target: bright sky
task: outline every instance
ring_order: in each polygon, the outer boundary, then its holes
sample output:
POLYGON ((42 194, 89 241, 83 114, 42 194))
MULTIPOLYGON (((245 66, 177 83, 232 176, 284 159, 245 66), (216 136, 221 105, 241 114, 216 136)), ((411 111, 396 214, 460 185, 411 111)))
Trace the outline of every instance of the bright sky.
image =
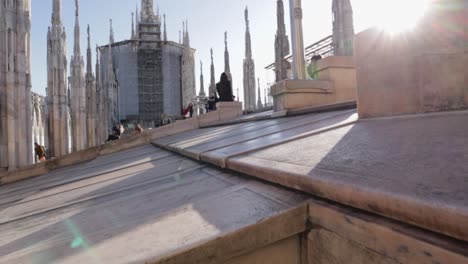
MULTIPOLYGON (((260 77, 262 92, 262 100, 267 81, 272 81, 274 77, 272 72, 268 72, 263 68, 274 60, 274 39, 276 31, 276 0, 154 0, 160 7, 161 14, 166 13, 169 40, 178 42, 183 20, 188 19, 192 47, 196 49, 196 60, 197 94, 199 89, 200 59, 204 64, 205 89, 208 88, 210 77, 210 48, 214 49, 216 75, 217 82, 224 67, 224 31, 228 31, 230 58, 234 89, 239 88, 242 99, 243 61, 245 50, 245 33, 244 10, 248 4, 249 10, 253 53, 256 66, 256 77, 260 77)), ((82 55, 86 54, 87 43, 86 38, 86 26, 90 23, 92 47, 94 56, 96 44, 103 45, 109 42, 109 19, 113 18, 115 41, 129 39, 131 32, 131 13, 135 10, 136 4, 140 5, 140 0, 80 0, 80 14, 82 55)), ((354 10, 355 28, 356 33, 374 25, 407 25, 421 7, 420 2, 426 0, 402 0, 384 1, 352 0, 354 10), (403 4, 407 6, 409 2, 414 3, 402 13, 403 4)), ((47 49, 46 43, 47 29, 50 23, 52 0, 32 0, 32 81, 33 91, 44 94, 47 81, 46 53, 47 49)), ((304 18, 303 22, 305 46, 332 34, 331 0, 302 0, 304 18)), ((63 23, 66 28, 68 47, 67 55, 69 63, 73 48, 74 10, 74 0, 63 0, 63 23)), ((285 0, 286 24, 289 33, 289 1, 285 0)))

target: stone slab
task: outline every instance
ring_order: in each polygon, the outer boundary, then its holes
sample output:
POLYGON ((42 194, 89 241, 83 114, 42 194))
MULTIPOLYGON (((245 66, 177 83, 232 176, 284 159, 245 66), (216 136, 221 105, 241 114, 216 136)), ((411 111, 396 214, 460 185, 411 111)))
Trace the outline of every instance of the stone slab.
MULTIPOLYGON (((159 141, 153 142, 158 146, 172 150, 192 158, 199 160, 210 155, 210 151, 216 151, 215 157, 220 153, 224 153, 223 159, 233 155, 265 147, 285 141, 308 132, 312 132, 318 128, 325 128, 332 125, 342 125, 342 122, 352 122, 356 121, 356 117, 352 117, 356 110, 346 110, 340 111, 293 117, 250 123, 237 126, 230 126, 225 130, 218 130, 219 133, 205 135, 201 129, 197 134, 200 136, 193 137, 194 133, 183 135, 173 137, 169 139, 164 138, 159 141), (231 153, 230 150, 236 150, 231 153)), ((214 163, 218 165, 224 163, 219 161, 214 163)), ((204 161, 212 162, 208 157, 204 161)))
POLYGON ((468 113, 462 112, 454 114, 448 113, 444 115, 425 115, 408 118, 365 121, 352 125, 255 152, 240 157, 230 158, 227 162, 227 168, 310 193, 350 206, 358 208, 468 242, 468 230, 466 226, 468 219, 468 158, 468 133, 468 113))
MULTIPOLYGON (((217 129, 215 133, 210 133, 209 130, 202 129, 197 132, 184 135, 179 135, 166 139, 159 140, 152 142, 157 146, 171 150, 176 152, 185 154, 187 153, 186 149, 199 145, 208 144, 211 142, 223 141, 224 139, 250 133, 254 134, 264 129, 276 127, 287 121, 279 119, 264 121, 243 124, 225 127, 227 129, 217 129), (170 143, 164 143, 166 142, 172 142, 170 143)), ((192 157, 198 159, 198 156, 192 157)), ((288 120, 292 122, 292 119, 288 120)))
POLYGON ((98 163, 93 167, 86 164, 82 164, 83 168, 78 165, 54 171, 37 178, 26 181, 8 185, 9 188, 0 188, 0 204, 4 203, 3 199, 12 199, 17 196, 21 196, 25 193, 33 192, 38 190, 45 189, 88 178, 94 177, 102 174, 124 170, 124 169, 133 167, 142 169, 148 167, 153 161, 162 160, 160 163, 166 162, 165 158, 171 157, 172 153, 155 149, 153 148, 153 153, 144 153, 141 155, 135 155, 128 158, 126 160, 116 159, 118 157, 106 157, 115 161, 114 163, 110 162, 104 162, 98 163), (140 165, 147 165, 145 166, 138 166, 140 165))
POLYGON ((189 142, 192 140, 200 140, 219 139, 224 136, 230 136, 235 135, 238 133, 243 133, 258 130, 259 128, 273 126, 279 124, 282 120, 268 120, 266 121, 254 122, 235 125, 222 126, 222 127, 205 128, 191 131, 163 138, 153 141, 156 145, 160 145, 164 146, 169 145, 180 143, 185 140, 189 142))
POLYGON ((327 116, 327 118, 317 120, 306 125, 293 128, 281 131, 260 137, 233 144, 222 146, 212 150, 208 150, 200 154, 200 160, 225 168, 227 160, 235 156, 257 151, 280 144, 284 144, 288 142, 293 141, 316 134, 324 132, 355 123, 357 120, 357 116, 354 111, 345 111, 338 115, 332 116, 327 116))
POLYGON ((301 233, 306 229, 307 207, 306 196, 274 186, 258 182, 197 163, 155 148, 155 152, 150 151, 146 146, 123 153, 104 156, 83 166, 88 168, 81 173, 78 167, 64 168, 54 176, 54 181, 44 176, 11 185, 15 190, 9 190, 10 185, 0 187, 0 193, 12 195, 19 191, 23 196, 20 201, 6 203, 0 213, 0 263, 7 263, 62 263, 144 263, 189 263, 192 259, 202 263, 219 263, 234 259, 301 233), (135 155, 141 163, 137 165, 133 161, 125 162, 125 156, 131 159, 130 155, 135 155), (151 160, 154 153, 169 154, 166 158, 151 160), (101 168, 121 167, 117 170, 101 171, 101 168), (68 174, 73 175, 74 181, 66 181, 68 174))

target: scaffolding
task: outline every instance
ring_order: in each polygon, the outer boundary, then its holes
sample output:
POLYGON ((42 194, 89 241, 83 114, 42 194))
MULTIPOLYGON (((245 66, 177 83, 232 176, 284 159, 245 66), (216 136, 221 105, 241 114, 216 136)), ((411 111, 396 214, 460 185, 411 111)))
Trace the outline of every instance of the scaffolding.
POLYGON ((139 104, 139 111, 140 119, 147 122, 160 121, 164 111, 162 69, 162 51, 159 49, 140 49, 138 52, 138 82, 139 104))

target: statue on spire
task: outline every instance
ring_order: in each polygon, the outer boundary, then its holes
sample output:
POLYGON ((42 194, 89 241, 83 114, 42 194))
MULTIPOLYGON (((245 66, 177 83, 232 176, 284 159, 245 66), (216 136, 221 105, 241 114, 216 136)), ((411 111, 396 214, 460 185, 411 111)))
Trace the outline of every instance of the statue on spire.
POLYGON ((79 14, 79 0, 75 0, 76 15, 78 18, 79 14))
POLYGON ((227 52, 228 48, 227 33, 227 32, 226 30, 225 33, 225 42, 224 40, 225 44, 225 49, 227 52))
POLYGON ((200 63, 200 91, 199 95, 200 97, 204 97, 206 96, 204 88, 204 83, 203 68, 203 64, 201 60, 200 63))
POLYGON ((163 17, 164 21, 164 27, 163 40, 166 41, 167 41, 167 33, 166 20, 166 16, 164 13, 163 17))
POLYGON ((142 0, 141 3, 141 21, 145 23, 156 23, 157 21, 157 19, 154 13, 154 9, 153 0, 142 0))
POLYGON ((88 46, 88 50, 90 47, 90 27, 88 23, 87 30, 87 36, 88 46))
POLYGON ((210 98, 212 96, 216 96, 216 87, 215 74, 214 57, 213 53, 213 49, 212 47, 210 51, 211 55, 211 61, 210 78, 209 94, 210 98))
POLYGON ((62 5, 61 0, 53 0, 53 6, 52 21, 52 25, 61 25, 62 23, 61 18, 61 14, 62 10, 61 5, 62 5))
POLYGON ((230 69, 230 63, 228 47, 227 32, 226 30, 225 32, 225 69, 224 71, 227 75, 230 82, 231 80, 231 86, 233 82, 232 80, 232 77, 230 69))
POLYGON ((248 11, 248 7, 246 7, 245 12, 245 20, 247 29, 249 29, 249 24, 248 11))
POLYGON ((110 43, 108 44, 113 44, 114 42, 114 38, 113 23, 111 18, 110 20, 110 43))
POLYGON ((131 25, 131 39, 134 39, 135 37, 135 31, 134 18, 134 14, 132 11, 131 16, 132 17, 131 20, 132 20, 131 25))

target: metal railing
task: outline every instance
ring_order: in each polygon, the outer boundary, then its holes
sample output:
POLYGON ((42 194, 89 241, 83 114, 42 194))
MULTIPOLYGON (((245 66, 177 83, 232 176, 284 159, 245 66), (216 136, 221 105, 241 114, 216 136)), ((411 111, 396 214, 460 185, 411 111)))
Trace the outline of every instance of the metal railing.
MULTIPOLYGON (((313 56, 316 55, 321 55, 323 58, 334 55, 333 43, 333 39, 331 34, 330 36, 329 36, 318 41, 310 45, 305 48, 305 60, 306 62, 310 61, 313 56)), ((274 70, 275 66, 275 62, 265 67, 265 69, 270 70, 274 70)), ((290 62, 292 62, 292 56, 291 54, 287 56, 284 58, 290 62)))

